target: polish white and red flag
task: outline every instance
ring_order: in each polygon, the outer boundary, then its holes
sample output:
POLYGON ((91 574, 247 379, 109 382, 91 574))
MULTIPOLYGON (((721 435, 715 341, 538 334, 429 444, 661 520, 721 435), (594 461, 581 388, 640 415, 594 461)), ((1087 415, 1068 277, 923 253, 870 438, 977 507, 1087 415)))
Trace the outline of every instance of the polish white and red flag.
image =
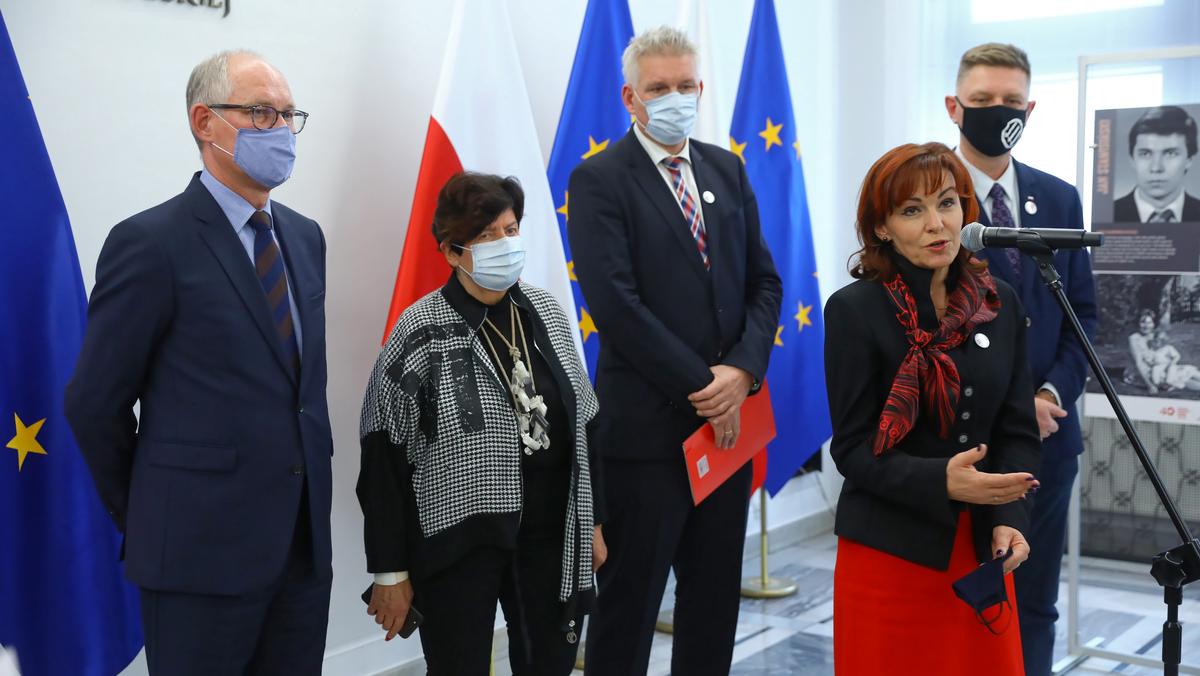
MULTIPOLYGON (((413 203, 387 321, 385 341, 399 315, 416 300, 445 283, 450 271, 430 232, 438 191, 453 174, 465 170, 517 177, 526 192, 521 234, 527 252, 522 280, 551 292, 569 317, 577 317, 561 237, 508 12, 503 0, 457 0, 420 166, 413 203)), ((576 332, 577 349, 583 352, 576 332)))

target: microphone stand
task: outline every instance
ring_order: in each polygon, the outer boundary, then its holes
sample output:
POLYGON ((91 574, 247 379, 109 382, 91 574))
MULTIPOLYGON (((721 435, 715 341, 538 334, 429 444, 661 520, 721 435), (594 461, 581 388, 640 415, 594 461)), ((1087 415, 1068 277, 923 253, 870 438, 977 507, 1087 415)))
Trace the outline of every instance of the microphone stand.
POLYGON ((1152 560, 1151 574, 1163 590, 1168 615, 1163 627, 1162 658, 1165 676, 1178 676, 1181 661, 1182 626, 1178 618, 1178 611, 1182 601, 1182 587, 1200 578, 1200 541, 1193 536, 1173 500, 1167 492, 1160 475, 1145 449, 1115 391, 1114 387, 1065 294, 1059 273, 1054 266, 1052 249, 1036 233, 1022 232, 1018 237, 1017 248, 1034 259, 1044 282, 1068 319, 1078 341, 1083 348, 1091 367, 1148 477, 1180 538, 1181 545, 1155 555, 1152 560))

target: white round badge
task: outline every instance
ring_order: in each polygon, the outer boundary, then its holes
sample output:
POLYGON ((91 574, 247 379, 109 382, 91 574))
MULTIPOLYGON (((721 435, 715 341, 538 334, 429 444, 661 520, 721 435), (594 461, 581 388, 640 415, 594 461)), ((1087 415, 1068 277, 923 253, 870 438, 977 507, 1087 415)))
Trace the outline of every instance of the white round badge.
POLYGON ((974 337, 975 342, 980 348, 987 349, 990 345, 990 340, 985 334, 981 333, 976 333, 974 337))
POLYGON ((715 196, 711 191, 705 190, 702 194, 702 198, 705 203, 709 204, 713 204, 715 201, 715 196))
POLYGON ((1027 214, 1032 215, 1036 214, 1038 210, 1037 206, 1033 198, 1030 196, 1024 205, 1024 209, 1027 214))

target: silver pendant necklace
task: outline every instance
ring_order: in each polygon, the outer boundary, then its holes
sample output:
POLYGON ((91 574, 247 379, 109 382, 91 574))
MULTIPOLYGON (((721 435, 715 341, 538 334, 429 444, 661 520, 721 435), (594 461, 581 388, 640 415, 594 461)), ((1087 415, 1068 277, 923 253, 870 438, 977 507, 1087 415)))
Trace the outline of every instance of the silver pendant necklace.
MULTIPOLYGON (((523 325, 515 305, 510 301, 511 336, 507 337, 485 316, 484 323, 502 341, 513 361, 513 365, 509 378, 508 385, 518 419, 520 436, 525 455, 532 455, 535 451, 549 448, 547 408, 542 396, 537 394, 531 366, 531 356, 528 366, 517 344, 518 330, 525 357, 530 355, 523 325)), ((481 331, 497 365, 503 364, 487 331, 481 331)))

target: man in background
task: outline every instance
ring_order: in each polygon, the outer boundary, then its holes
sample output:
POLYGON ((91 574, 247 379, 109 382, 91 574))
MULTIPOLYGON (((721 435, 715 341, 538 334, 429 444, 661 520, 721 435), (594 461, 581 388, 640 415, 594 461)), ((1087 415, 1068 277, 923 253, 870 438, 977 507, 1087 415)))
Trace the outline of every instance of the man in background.
MULTIPOLYGON (((1050 674, 1057 597, 1070 494, 1083 446, 1079 417, 1075 405, 1089 373, 1086 358, 1058 304, 1042 282, 1035 262, 1010 249, 984 249, 979 255, 989 263, 989 271, 1016 288, 1027 316, 1028 357, 1036 391, 1033 395, 1043 447, 1039 492, 1033 499, 1030 532, 1024 534, 1031 547, 1030 559, 1016 571, 1017 601, 1026 672, 1030 676, 1050 674)), ((980 205, 980 221, 989 226, 1016 228, 1083 228, 1081 200, 1073 186, 1054 176, 1017 162, 1010 156, 1036 103, 1029 99, 1031 69, 1026 53, 1013 45, 989 43, 969 49, 961 58, 954 95, 945 96, 946 111, 961 133, 957 152, 969 170, 980 205)), ((1090 258, 1084 249, 1057 252, 1053 258, 1067 295, 1087 333, 1093 333, 1097 318, 1090 258)))
POLYGON ((296 140, 308 115, 296 109, 286 79, 278 70, 251 52, 223 52, 195 67, 186 91, 190 127, 203 163, 182 194, 114 226, 99 257, 83 347, 66 395, 65 411, 104 503, 125 538, 126 574, 140 588, 149 673, 173 676, 239 674, 319 674, 323 660, 331 578, 330 512, 332 440, 327 408, 324 312, 325 241, 318 224, 270 198, 270 191, 291 176, 296 140))
POLYGON ((740 159, 727 150, 690 139, 703 86, 697 74, 696 48, 681 31, 663 26, 634 37, 624 54, 622 100, 635 121, 625 137, 579 165, 571 175, 568 229, 576 274, 602 340, 595 379, 601 407, 595 422, 594 448, 603 457, 608 513, 603 529, 610 556, 599 572, 599 597, 587 638, 587 674, 624 676, 646 672, 656 619, 670 570, 677 578, 671 672, 688 676, 729 673, 739 604, 740 575, 751 479, 749 463, 698 505, 693 504, 681 445, 702 425, 711 424, 719 448, 732 448, 740 432, 740 405, 758 388, 766 371, 780 311, 781 282, 761 233, 755 199, 740 159))
POLYGON ((1118 223, 1183 222, 1200 223, 1200 199, 1186 193, 1184 183, 1188 171, 1197 152, 1197 126, 1195 121, 1184 109, 1174 106, 1161 106, 1146 110, 1130 129, 1128 145, 1131 163, 1136 174, 1137 186, 1129 193, 1114 201, 1113 221, 1118 223))

